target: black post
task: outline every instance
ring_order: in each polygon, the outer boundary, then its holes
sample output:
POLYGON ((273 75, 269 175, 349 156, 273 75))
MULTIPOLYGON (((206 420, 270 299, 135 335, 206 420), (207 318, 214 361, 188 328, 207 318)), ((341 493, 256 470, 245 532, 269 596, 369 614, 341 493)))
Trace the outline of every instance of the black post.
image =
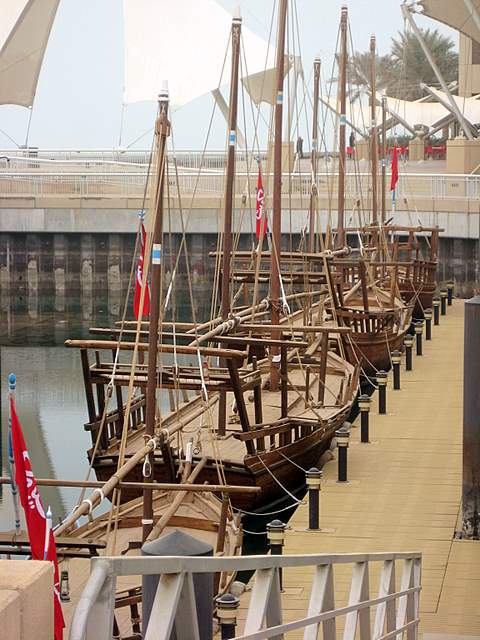
MULTIPOLYGON (((267 536, 269 543, 271 555, 282 555, 284 543, 286 525, 281 521, 276 519, 267 524, 267 536)), ((283 573, 281 568, 279 568, 279 572, 280 590, 283 591, 283 573)))
POLYGON ((424 312, 425 323, 426 333, 425 337, 428 342, 432 339, 432 330, 431 332, 432 318, 433 314, 432 309, 425 309, 424 312))
POLYGON ((437 297, 433 299, 434 324, 437 327, 440 323, 440 305, 441 303, 440 298, 437 297))
POLYGON ((391 353, 392 366, 393 370, 393 390, 401 390, 400 364, 401 366, 401 352, 396 350, 391 353))
POLYGON ((387 372, 383 371, 378 371, 376 376, 377 380, 378 387, 379 409, 379 414, 384 416, 387 412, 386 405, 386 399, 387 377, 387 372))
POLYGON ((306 472, 306 481, 309 493, 309 530, 320 530, 320 525, 319 521, 320 513, 320 495, 322 471, 314 467, 306 472))
POLYGON ((447 299, 448 295, 447 290, 443 289, 442 289, 440 293, 441 305, 441 315, 444 316, 446 315, 447 299))
POLYGON ((342 427, 335 432, 335 436, 337 440, 338 454, 338 482, 348 482, 348 458, 347 460, 350 433, 349 432, 349 423, 345 423, 342 427))
POLYGON ((404 341, 406 356, 406 371, 412 371, 413 367, 412 351, 414 339, 414 336, 408 333, 405 336, 404 341))
POLYGON ((480 525, 479 511, 480 499, 480 397, 478 390, 478 382, 480 378, 480 296, 476 296, 465 303, 464 354, 463 439, 463 472, 462 495, 462 529, 463 537, 473 539, 479 539, 480 525))
POLYGON ((414 323, 415 334, 416 338, 416 355, 418 356, 422 356, 423 354, 422 336, 423 332, 423 321, 418 321, 414 323))
POLYGON ((366 394, 362 394, 359 398, 358 403, 360 411, 361 417, 361 443, 369 443, 369 415, 371 402, 371 398, 366 394))
POLYGON ((235 637, 236 633, 237 616, 237 612, 240 602, 239 598, 236 597, 229 593, 224 593, 224 594, 216 598, 215 601, 217 608, 217 616, 219 620, 221 633, 221 640, 230 640, 235 637))
POLYGON ((447 294, 448 306, 452 306, 454 290, 454 284, 453 282, 449 282, 448 284, 447 282, 447 294))

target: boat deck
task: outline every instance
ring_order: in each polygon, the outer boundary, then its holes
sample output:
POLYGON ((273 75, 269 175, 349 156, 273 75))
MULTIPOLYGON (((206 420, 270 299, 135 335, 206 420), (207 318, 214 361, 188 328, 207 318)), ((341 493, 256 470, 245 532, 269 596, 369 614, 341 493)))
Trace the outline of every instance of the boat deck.
MULTIPOLYGON (((480 542, 456 540, 453 535, 460 527, 461 488, 462 476, 463 336, 464 301, 455 301, 437 327, 432 327, 433 341, 424 343, 423 357, 414 357, 413 372, 406 372, 402 362, 402 390, 393 392, 390 379, 387 395, 387 416, 378 415, 378 398, 373 395, 370 418, 370 444, 360 444, 359 418, 352 428, 349 451, 349 483, 337 484, 337 461, 331 461, 323 469, 320 532, 308 532, 308 505, 300 505, 289 524, 284 552, 289 554, 316 553, 403 551, 420 551, 423 555, 421 610, 421 631, 425 640, 445 640, 453 636, 480 637, 480 542)), ((284 574, 286 620, 302 617, 308 608, 310 576, 290 570, 284 574)), ((338 570, 335 575, 337 606, 347 602, 351 578, 338 570)), ((377 587, 375 576, 371 576, 371 591, 373 595, 377 587)), ((301 633, 291 633, 288 639, 304 637, 301 633)))

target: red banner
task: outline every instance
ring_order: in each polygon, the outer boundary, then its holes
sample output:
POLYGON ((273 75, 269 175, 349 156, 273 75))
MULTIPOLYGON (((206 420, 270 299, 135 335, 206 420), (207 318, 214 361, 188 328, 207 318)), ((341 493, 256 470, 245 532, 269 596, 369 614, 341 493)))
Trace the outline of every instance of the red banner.
POLYGON ((13 397, 10 397, 10 409, 13 453, 15 468, 15 478, 22 506, 24 510, 31 550, 32 560, 48 560, 54 563, 54 618, 55 640, 62 640, 65 625, 60 601, 59 586, 59 577, 55 542, 52 529, 50 535, 47 554, 44 556, 47 522, 41 499, 32 470, 21 427, 16 412, 13 397))
POLYGON ((256 209, 256 238, 259 239, 261 235, 263 238, 267 230, 267 224, 265 209, 265 199, 263 187, 262 176, 261 171, 259 165, 257 186, 256 209))
MULTIPOLYGON (((141 228, 141 250, 137 266, 136 283, 134 298, 134 313, 137 320, 139 316, 143 276, 144 257, 146 241, 146 232, 142 221, 141 228)), ((143 304, 143 312, 140 316, 149 316, 150 310, 150 292, 148 283, 147 282, 143 304)))
POLYGON ((391 172, 392 170, 391 178, 391 182, 390 189, 391 191, 395 190, 398 182, 399 177, 398 168, 398 148, 395 146, 393 149, 391 172))

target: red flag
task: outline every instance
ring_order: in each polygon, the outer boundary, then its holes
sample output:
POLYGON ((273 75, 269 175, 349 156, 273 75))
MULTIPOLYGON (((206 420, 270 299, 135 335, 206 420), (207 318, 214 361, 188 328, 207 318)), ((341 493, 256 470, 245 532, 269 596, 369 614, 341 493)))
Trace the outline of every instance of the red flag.
POLYGON ((265 211, 265 202, 262 178, 260 167, 259 166, 258 175, 257 187, 256 208, 256 238, 259 239, 260 235, 264 236, 267 230, 267 221, 265 211))
POLYGON ((55 640, 62 640, 65 624, 61 606, 59 590, 59 578, 56 549, 52 530, 50 530, 50 537, 46 559, 44 555, 45 539, 47 523, 41 499, 32 470, 21 427, 16 412, 13 397, 10 397, 10 405, 12 444, 15 467, 15 478, 22 506, 24 510, 31 550, 32 560, 48 560, 54 563, 54 630, 55 640))
MULTIPOLYGON (((141 230, 141 250, 137 267, 136 284, 134 298, 134 310, 135 316, 138 320, 140 308, 140 303, 142 288, 143 273, 144 257, 146 241, 146 232, 142 221, 141 230)), ((144 296, 142 317, 144 316, 148 316, 150 312, 150 295, 149 286, 147 282, 144 296)))
POLYGON ((392 170, 390 190, 392 191, 396 189, 396 186, 398 182, 399 177, 398 168, 398 150, 396 146, 394 146, 392 160, 392 170))

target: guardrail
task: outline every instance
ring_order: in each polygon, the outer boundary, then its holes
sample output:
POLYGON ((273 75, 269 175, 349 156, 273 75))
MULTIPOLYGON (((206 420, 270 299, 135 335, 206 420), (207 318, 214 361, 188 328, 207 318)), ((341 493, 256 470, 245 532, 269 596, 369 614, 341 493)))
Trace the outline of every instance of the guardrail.
MULTIPOLYGON (((178 637, 198 640, 199 634, 193 575, 223 572, 255 571, 244 627, 236 637, 240 640, 282 639, 287 632, 304 629, 306 639, 317 638, 321 629, 323 640, 336 640, 336 622, 344 622, 344 640, 355 640, 358 627, 362 640, 416 639, 418 635, 419 615, 419 598, 421 587, 421 553, 374 553, 370 554, 355 554, 288 556, 202 557, 109 557, 92 559, 92 571, 75 610, 70 629, 70 640, 109 640, 112 636, 116 582, 118 576, 161 575, 145 636, 146 640, 168 640, 175 624, 178 637), (308 608, 293 620, 283 621, 285 608, 280 587, 280 570, 282 570, 284 585, 288 580, 288 571, 300 568, 307 582, 307 567, 313 570, 308 608), (334 607, 337 592, 345 583, 346 571, 341 571, 342 566, 349 570, 351 578, 347 605, 334 607), (400 588, 396 587, 396 564, 402 564, 400 588), (336 585, 334 570, 342 575, 336 585), (370 595, 376 581, 376 596, 370 595), (375 571, 370 571, 371 564, 375 565, 375 571)), ((305 593, 309 585, 305 584, 305 593)))
MULTIPOLYGON (((20 168, 24 166, 33 167, 56 166, 59 172, 62 166, 75 165, 80 169, 98 166, 129 167, 133 170, 140 167, 146 168, 150 162, 151 150, 119 149, 94 149, 90 150, 58 149, 31 149, 0 149, 0 167, 20 168)), ((187 169, 207 169, 220 170, 226 166, 226 152, 221 150, 207 150, 203 151, 182 150, 168 153, 171 161, 174 156, 178 166, 187 169)), ((254 153, 236 150, 236 161, 246 163, 254 164, 254 153)), ((259 151, 258 154, 263 161, 266 157, 267 151, 259 151)))
MULTIPOLYGON (((0 197, 51 197, 60 196, 72 198, 122 198, 142 198, 147 178, 147 171, 143 168, 119 172, 113 164, 108 171, 100 171, 94 166, 88 171, 62 171, 44 170, 44 165, 34 169, 14 171, 10 168, 2 169, 0 164, 0 197)), ((480 176, 440 174, 422 174, 410 173, 401 175, 397 187, 397 200, 402 207, 402 198, 407 197, 413 209, 417 198, 434 198, 464 200, 480 198, 480 176)), ((169 171, 170 194, 196 194, 200 196, 222 197, 224 190, 224 172, 216 170, 189 171, 184 168, 179 170, 179 180, 177 185, 175 172, 169 171)), ((312 176, 308 171, 283 174, 282 189, 283 194, 308 199, 312 189, 312 176)), ((356 174, 351 173, 346 176, 346 197, 366 199, 371 189, 371 177, 368 173, 356 174)), ((257 182, 257 175, 253 172, 237 172, 235 182, 235 194, 239 196, 248 195, 247 203, 254 207, 257 182)), ((334 208, 337 192, 337 176, 321 172, 317 177, 317 193, 322 198, 330 198, 334 208)), ((264 187, 268 198, 271 174, 264 174, 264 187)), ((304 200, 294 206, 307 207, 308 201, 304 200)))

